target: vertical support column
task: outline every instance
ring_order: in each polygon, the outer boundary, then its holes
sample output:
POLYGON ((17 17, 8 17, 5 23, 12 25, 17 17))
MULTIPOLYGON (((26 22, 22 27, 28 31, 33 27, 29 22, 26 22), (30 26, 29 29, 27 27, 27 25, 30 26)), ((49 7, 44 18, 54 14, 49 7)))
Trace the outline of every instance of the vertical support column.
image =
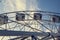
POLYGON ((35 36, 31 35, 33 36, 31 36, 32 40, 37 40, 35 36))

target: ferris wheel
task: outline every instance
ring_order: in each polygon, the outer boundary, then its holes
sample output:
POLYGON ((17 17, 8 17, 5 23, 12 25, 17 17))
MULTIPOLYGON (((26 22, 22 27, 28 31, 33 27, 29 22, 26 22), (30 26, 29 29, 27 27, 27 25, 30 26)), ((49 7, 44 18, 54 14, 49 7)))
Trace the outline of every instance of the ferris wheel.
MULTIPOLYGON (((8 40, 57 40, 58 39, 59 40, 59 36, 60 36, 59 32, 60 32, 59 30, 60 26, 59 28, 60 24, 60 15, 57 14, 60 14, 60 13, 53 12, 43 11, 35 9, 37 7, 33 8, 36 10, 30 10, 20 11, 6 12, 6 14, 3 10, 4 13, 1 13, 0 16, 0 37, 1 35, 0 40, 5 40, 3 39, 8 40)), ((14 7, 17 9, 19 8, 14 7)), ((27 10, 29 8, 28 6, 27 10)), ((29 5, 28 3, 27 5, 29 5)), ((5 11, 5 8, 4 9, 5 11)), ((9 9, 9 11, 10 11, 10 10, 9 9)))

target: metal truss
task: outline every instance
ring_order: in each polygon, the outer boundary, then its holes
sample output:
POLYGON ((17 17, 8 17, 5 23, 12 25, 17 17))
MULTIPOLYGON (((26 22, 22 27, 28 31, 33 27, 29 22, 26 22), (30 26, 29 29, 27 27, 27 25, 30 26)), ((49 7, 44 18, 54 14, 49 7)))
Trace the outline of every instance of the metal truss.
MULTIPOLYGON (((60 14, 60 13, 56 13, 56 12, 40 11, 38 10, 38 11, 36 11, 34 10, 34 11, 27 10, 27 11, 15 11, 15 12, 7 12, 7 13, 2 13, 2 15, 5 15, 8 16, 8 23, 0 25, 1 30, 0 30, 0 36, 17 36, 16 38, 11 38, 7 40, 25 40, 26 39, 28 40, 31 37, 31 39, 30 40, 49 40, 50 39, 50 40, 52 39, 55 40, 60 37, 60 33, 58 33, 58 27, 57 26, 59 26, 60 24, 59 22, 54 22, 50 20, 34 20, 34 19, 30 19, 27 17, 28 19, 25 19, 24 21, 16 21, 14 18, 16 18, 16 16, 13 16, 13 14, 16 15, 16 13, 19 13, 22 12, 25 13, 25 15, 29 16, 30 18, 33 18, 31 15, 33 15, 33 14, 28 14, 29 11, 30 13, 33 12, 34 13, 34 12, 38 12, 41 13, 42 15, 47 15, 51 17, 53 16, 53 14, 59 16, 59 15, 56 14, 60 14), (47 29, 49 32, 46 32, 47 29), (54 13, 52 14, 52 13, 54 13), (9 16, 9 15, 11 15, 9 16), (50 27, 52 27, 50 28, 50 27), (20 36, 18 37, 18 36, 20 36)), ((1 40, 3 40, 4 37, 2 37, 2 39, 1 40)), ((1 17, 2 18, 2 17, 1 17)))

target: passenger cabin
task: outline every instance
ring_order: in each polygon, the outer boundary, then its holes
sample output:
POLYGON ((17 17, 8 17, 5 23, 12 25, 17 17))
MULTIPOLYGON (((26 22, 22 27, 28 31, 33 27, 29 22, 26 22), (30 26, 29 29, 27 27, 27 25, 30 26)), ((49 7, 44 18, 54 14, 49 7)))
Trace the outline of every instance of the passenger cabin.
POLYGON ((0 15, 0 24, 4 24, 8 23, 8 16, 4 15, 0 15))
POLYGON ((37 20, 42 20, 42 14, 38 13, 34 13, 34 19, 37 20))
POLYGON ((53 14, 52 21, 55 22, 60 22, 60 16, 54 15, 53 14))
POLYGON ((16 13, 16 20, 19 21, 24 21, 25 19, 25 14, 21 13, 16 13))

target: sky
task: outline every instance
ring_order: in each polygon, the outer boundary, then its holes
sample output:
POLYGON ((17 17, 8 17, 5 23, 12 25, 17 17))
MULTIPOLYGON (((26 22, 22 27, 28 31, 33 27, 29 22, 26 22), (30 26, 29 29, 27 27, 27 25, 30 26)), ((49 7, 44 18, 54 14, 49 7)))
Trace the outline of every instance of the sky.
MULTIPOLYGON (((59 12, 60 13, 60 0, 37 0, 37 3, 36 0, 29 0, 29 1, 35 1, 35 3, 34 2, 30 2, 33 3, 31 5, 33 4, 33 6, 35 6, 36 7, 36 4, 38 6, 37 9, 40 8, 41 10, 45 10, 45 11, 59 12)), ((24 8, 21 7, 25 7, 25 1, 24 0, 20 0, 20 1, 19 0, 16 1, 16 0, 13 0, 11 1, 11 0, 7 0, 7 2, 5 3, 6 0, 4 0, 4 3, 3 0, 2 1, 0 0, 0 11, 1 11, 1 9, 3 9, 3 8, 1 8, 1 7, 5 7, 2 5, 1 4, 4 4, 6 6, 5 8, 5 11, 6 11, 6 9, 9 9, 10 8, 10 11, 11 11, 11 8, 13 9, 14 8, 14 11, 16 8, 13 7, 13 5, 17 7, 17 10, 20 10, 21 8, 24 9, 24 8), (13 3, 15 3, 14 5, 13 3), (7 6, 9 6, 8 8, 7 6), (22 4, 20 5, 20 4, 22 4), (1 3, 2 2, 2 3, 1 3), (9 3, 9 4, 8 3, 9 3), (7 5, 8 4, 8 5, 7 5)), ((26 4, 29 5, 29 2, 26 4)), ((34 8, 34 7, 33 7, 34 8)), ((8 10, 7 11, 8 11, 8 10)))
POLYGON ((60 0, 38 0, 38 7, 42 9, 40 10, 50 11, 55 12, 59 12, 60 14, 60 0))

